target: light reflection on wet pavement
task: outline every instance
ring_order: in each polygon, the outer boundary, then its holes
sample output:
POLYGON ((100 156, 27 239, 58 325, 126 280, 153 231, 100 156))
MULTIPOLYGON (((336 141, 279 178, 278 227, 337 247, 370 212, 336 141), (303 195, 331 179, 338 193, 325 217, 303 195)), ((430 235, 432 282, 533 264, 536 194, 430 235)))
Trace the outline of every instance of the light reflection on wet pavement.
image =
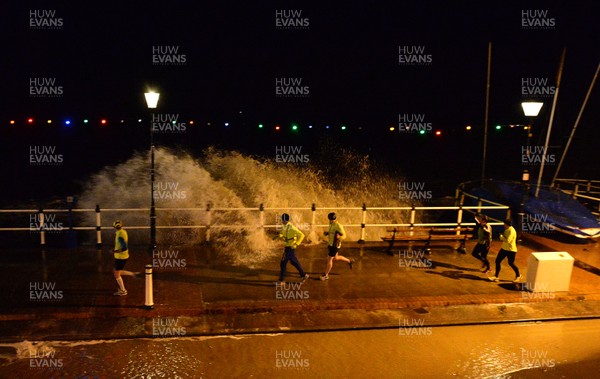
POLYGON ((411 325, 408 329, 369 330, 355 331, 209 337, 190 337, 60 342, 24 342, 0 345, 1 362, 0 378, 284 378, 307 377, 342 378, 388 377, 399 378, 449 377, 466 378, 593 378, 600 367, 600 320, 587 320, 539 323, 535 322, 489 325, 442 327, 419 326, 418 320, 401 320, 400 324, 411 325))

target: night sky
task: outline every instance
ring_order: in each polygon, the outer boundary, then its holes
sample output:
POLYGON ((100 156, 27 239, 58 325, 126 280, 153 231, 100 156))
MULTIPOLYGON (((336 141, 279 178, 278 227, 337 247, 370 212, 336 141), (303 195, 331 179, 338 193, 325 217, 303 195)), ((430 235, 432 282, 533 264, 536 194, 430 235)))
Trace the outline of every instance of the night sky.
MULTIPOLYGON (((147 144, 147 134, 136 120, 149 118, 142 93, 150 86, 161 92, 159 110, 197 122, 181 142, 176 135, 163 138, 162 143, 198 148, 214 145, 254 154, 272 154, 274 145, 296 143, 313 150, 324 135, 392 165, 391 170, 423 177, 444 176, 457 182, 479 176, 484 117, 488 41, 493 43, 489 126, 528 123, 521 110, 523 79, 542 78, 554 87, 561 53, 566 48, 566 58, 551 143, 563 147, 600 59, 600 25, 595 1, 493 2, 480 1, 358 2, 208 2, 174 1, 152 3, 123 1, 93 2, 50 2, 1 5, 3 37, 1 128, 2 174, 28 188, 30 175, 57 175, 67 181, 80 178, 106 165, 119 163, 147 144), (71 163, 49 174, 27 164, 28 147, 34 144, 55 144, 72 157, 71 163), (432 133, 422 136, 389 132, 389 126, 398 126, 398 114, 420 114, 444 135, 436 141, 432 133), (276 97, 277 78, 300 78, 309 95, 301 97, 276 97), (59 97, 33 97, 30 92, 31 78, 51 78, 63 89, 59 97), (422 47, 432 63, 427 65, 399 65, 399 46, 422 47), (155 46, 175 48, 185 56, 183 64, 155 65, 153 53, 155 46), (36 22, 60 19, 60 28, 31 28, 31 10, 53 10, 53 16, 35 16, 36 22), (394 165, 398 158, 430 161, 433 153, 450 166, 394 165), (304 24, 290 29, 277 29, 277 10, 296 11, 286 21, 304 24), (114 153, 110 143, 120 136, 130 138, 131 144, 114 153), (550 22, 553 26, 522 29, 524 16, 529 22, 550 22), (103 116, 110 120, 104 131, 93 130, 103 116), (290 135, 290 123, 300 124, 299 136, 290 135), (59 123, 68 117, 74 121, 69 130, 59 123), (541 14, 523 16, 523 10, 541 10, 541 14), (278 134, 272 129, 277 123, 284 128, 278 134), (28 117, 35 117, 35 125, 26 125, 28 117), (474 126, 470 134, 465 131, 466 124, 474 126), (82 125, 83 118, 90 118, 90 125, 82 125), (336 129, 346 124, 345 135, 336 129), (54 125, 46 125, 45 119, 54 119, 54 125), (266 130, 256 129, 263 122, 266 130), (315 130, 305 130, 310 123, 315 130)), ((565 176, 598 177, 597 136, 600 96, 596 87, 588 103, 568 159, 565 176)), ((517 151, 525 140, 523 131, 505 130, 503 136, 491 135, 490 173, 517 179, 521 166, 506 169, 505 151, 517 151)), ((548 125, 552 98, 536 98, 546 102, 534 125, 536 143, 548 125)), ((4 200, 24 190, 6 189, 4 200)), ((25 190, 32 198, 40 192, 25 190)))

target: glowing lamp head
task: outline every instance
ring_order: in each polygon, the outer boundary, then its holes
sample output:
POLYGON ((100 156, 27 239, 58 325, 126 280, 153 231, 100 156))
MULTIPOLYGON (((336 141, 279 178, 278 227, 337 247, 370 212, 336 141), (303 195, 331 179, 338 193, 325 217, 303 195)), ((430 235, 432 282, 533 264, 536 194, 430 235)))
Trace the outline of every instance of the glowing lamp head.
POLYGON ((145 95, 146 102, 149 109, 153 109, 157 108, 157 106, 159 99, 160 94, 150 91, 151 92, 147 92, 143 95, 145 95))
POLYGON ((523 102, 521 103, 525 116, 530 117, 537 117, 544 103, 540 102, 523 102))

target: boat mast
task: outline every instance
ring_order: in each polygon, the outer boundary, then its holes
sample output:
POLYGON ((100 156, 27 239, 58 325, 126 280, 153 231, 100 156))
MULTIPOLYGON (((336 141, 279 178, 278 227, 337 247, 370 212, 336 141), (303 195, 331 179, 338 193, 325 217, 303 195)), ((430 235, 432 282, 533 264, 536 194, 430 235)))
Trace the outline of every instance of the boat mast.
POLYGON ((562 51, 561 58, 558 73, 557 79, 556 90, 554 94, 552 110, 551 111, 550 119, 546 137, 545 144, 542 154, 542 157, 540 169, 538 177, 537 187, 535 193, 535 197, 538 197, 544 168, 544 164, 548 147, 551 132, 554 116, 557 101, 564 63, 566 52, 566 48, 563 48, 563 53, 562 51))
POLYGON ((566 145, 559 163, 557 167, 556 171, 552 180, 551 186, 554 186, 556 180, 568 150, 573 137, 583 113, 593 88, 597 79, 600 68, 600 63, 599 63, 596 70, 595 74, 590 85, 587 93, 572 130, 566 145))
POLYGON ((485 178, 486 154, 487 150, 488 125, 489 101, 490 84, 491 64, 491 59, 492 45, 491 40, 488 44, 488 60, 487 73, 486 96, 485 112, 484 129, 483 156, 482 162, 481 183, 482 187, 484 182, 485 178))

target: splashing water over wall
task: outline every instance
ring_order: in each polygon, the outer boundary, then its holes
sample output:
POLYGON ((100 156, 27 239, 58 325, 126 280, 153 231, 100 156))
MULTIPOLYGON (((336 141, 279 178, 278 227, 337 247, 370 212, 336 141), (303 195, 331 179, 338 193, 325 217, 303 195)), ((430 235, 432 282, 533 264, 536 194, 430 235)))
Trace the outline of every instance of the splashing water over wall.
MULTIPOLYGON (((279 225, 281 213, 286 212, 291 215, 293 223, 305 233, 307 243, 318 243, 323 240, 323 227, 310 228, 312 214, 310 210, 311 204, 316 203, 316 224, 327 224, 326 214, 331 211, 323 208, 372 206, 407 206, 397 199, 398 180, 368 172, 368 158, 360 159, 361 168, 352 167, 342 183, 339 167, 335 179, 329 180, 324 173, 333 168, 313 165, 283 164, 244 155, 240 153, 219 151, 211 148, 205 151, 202 159, 196 159, 189 154, 161 148, 155 151, 155 202, 157 208, 201 208, 201 210, 157 210, 157 226, 168 225, 186 226, 211 224, 211 240, 219 252, 229 255, 236 264, 249 264, 258 262, 273 254, 281 243, 272 241, 276 228, 262 228, 258 210, 261 203, 267 209, 264 213, 264 225, 279 225), (257 211, 220 211, 219 208, 252 208, 257 211), (206 210, 208 204, 213 210, 209 216, 206 210), (218 228, 222 225, 232 225, 236 228, 218 228), (305 210, 296 210, 291 208, 308 208, 305 210)), ((84 208, 94 208, 98 203, 103 209, 150 208, 149 158, 147 153, 134 155, 130 160, 114 167, 108 167, 91 177, 85 186, 78 205, 84 208)), ((178 245, 205 242, 205 229, 163 229, 157 228, 157 239, 160 244, 178 245)), ((149 226, 149 212, 108 211, 103 213, 103 225, 110 225, 114 219, 123 220, 125 226, 149 226)), ((370 211, 367 223, 389 222, 401 222, 407 219, 407 213, 395 211, 370 211)), ((361 210, 335 210, 342 224, 361 224, 361 210)), ((132 245, 148 242, 148 230, 128 229, 132 245)), ((376 240, 386 232, 384 227, 367 229, 367 239, 376 240)), ((348 242, 360 239, 360 227, 347 227, 348 242)), ((104 228, 103 239, 112 238, 112 230, 104 228)), ((337 161, 352 160, 349 152, 337 161)), ((90 214, 86 224, 93 225, 95 216, 90 214)))

